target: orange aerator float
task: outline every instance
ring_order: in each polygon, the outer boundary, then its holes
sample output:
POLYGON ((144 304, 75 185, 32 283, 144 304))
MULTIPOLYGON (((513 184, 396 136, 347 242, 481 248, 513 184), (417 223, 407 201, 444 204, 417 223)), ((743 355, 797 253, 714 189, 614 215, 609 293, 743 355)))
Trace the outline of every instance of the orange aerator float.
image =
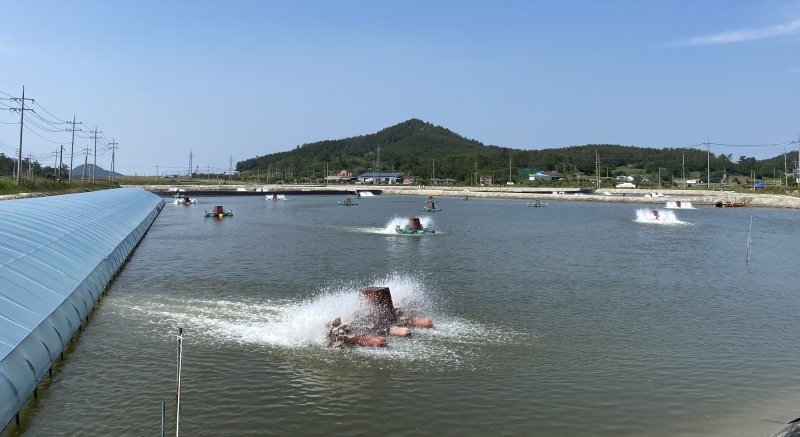
POLYGON ((361 292, 369 304, 369 311, 354 324, 345 324, 338 318, 327 324, 329 343, 330 347, 358 346, 375 347, 387 347, 387 336, 393 336, 408 337, 412 335, 410 327, 427 328, 433 328, 433 322, 430 318, 410 317, 404 317, 401 311, 394 307, 389 288, 385 287, 366 287, 361 292))

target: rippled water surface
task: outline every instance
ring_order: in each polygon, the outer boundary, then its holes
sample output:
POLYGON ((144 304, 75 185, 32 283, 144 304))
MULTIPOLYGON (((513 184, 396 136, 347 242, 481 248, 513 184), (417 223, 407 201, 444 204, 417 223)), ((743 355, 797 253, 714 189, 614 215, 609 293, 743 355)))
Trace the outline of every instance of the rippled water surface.
POLYGON ((546 208, 528 208, 526 201, 437 199, 441 212, 421 213, 425 197, 363 197, 357 206, 339 206, 334 196, 292 196, 276 202, 254 197, 201 198, 196 206, 167 205, 69 350, 22 413, 22 424, 5 432, 14 435, 156 435, 160 430, 162 400, 167 404, 169 435, 175 428, 176 330, 184 327, 180 433, 195 436, 236 435, 440 435, 609 435, 768 435, 799 415, 800 355, 797 316, 800 312, 800 214, 796 211, 748 208, 720 209, 697 205, 692 210, 655 208, 627 204, 551 201, 546 208), (337 317, 347 318, 361 310, 358 290, 371 285, 389 286, 396 306, 414 308, 435 320, 433 330, 416 329, 412 338, 391 338, 388 349, 327 349, 324 324, 337 317), (396 235, 393 227, 414 215, 436 228, 436 235, 396 235), (234 211, 234 217, 217 220, 201 216, 216 203, 234 211))

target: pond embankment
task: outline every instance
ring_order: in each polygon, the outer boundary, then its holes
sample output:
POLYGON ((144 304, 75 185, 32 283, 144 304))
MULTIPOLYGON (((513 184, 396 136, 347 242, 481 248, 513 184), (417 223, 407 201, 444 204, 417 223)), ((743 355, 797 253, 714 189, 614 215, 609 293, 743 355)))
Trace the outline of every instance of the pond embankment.
MULTIPOLYGON (((596 201, 653 204, 663 204, 669 201, 688 201, 695 205, 711 205, 720 201, 745 201, 751 207, 762 207, 800 209, 800 192, 790 195, 755 193, 738 193, 731 191, 684 189, 665 189, 661 190, 600 188, 602 189, 512 187, 504 186, 500 187, 412 186, 336 185, 261 185, 233 184, 216 186, 202 185, 183 185, 179 187, 185 194, 221 195, 219 196, 238 194, 264 195, 274 193, 290 195, 311 194, 334 194, 351 195, 358 191, 362 192, 370 191, 376 194, 474 198, 497 199, 596 201)), ((175 194, 176 187, 160 185, 139 187, 163 196, 175 194)))

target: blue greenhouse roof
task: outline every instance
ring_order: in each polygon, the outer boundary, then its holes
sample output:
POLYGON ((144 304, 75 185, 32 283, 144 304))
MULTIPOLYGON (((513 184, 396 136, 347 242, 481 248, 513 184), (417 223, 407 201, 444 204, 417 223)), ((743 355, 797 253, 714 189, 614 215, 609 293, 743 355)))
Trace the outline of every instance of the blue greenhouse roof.
POLYGON ((107 285, 155 219, 165 202, 157 196, 144 190, 125 188, 84 193, 0 202, 0 424, 5 425, 11 420, 80 326, 107 285))

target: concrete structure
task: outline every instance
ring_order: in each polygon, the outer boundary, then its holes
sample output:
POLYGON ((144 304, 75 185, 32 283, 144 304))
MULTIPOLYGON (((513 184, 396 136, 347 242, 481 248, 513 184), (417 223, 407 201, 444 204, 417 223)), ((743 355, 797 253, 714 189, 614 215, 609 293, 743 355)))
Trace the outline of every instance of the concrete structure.
POLYGON ((364 173, 359 175, 357 179, 359 183, 376 184, 383 184, 398 185, 402 184, 403 180, 403 173, 364 173))

